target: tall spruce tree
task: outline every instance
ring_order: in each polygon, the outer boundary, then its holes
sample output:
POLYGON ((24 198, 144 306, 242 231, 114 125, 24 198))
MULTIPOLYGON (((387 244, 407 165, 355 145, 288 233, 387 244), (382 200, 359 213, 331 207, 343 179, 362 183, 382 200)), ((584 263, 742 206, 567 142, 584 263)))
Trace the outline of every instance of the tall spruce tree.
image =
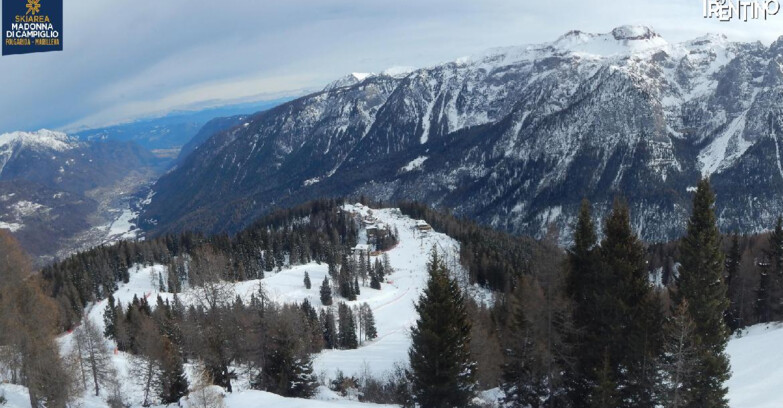
POLYGON ((330 306, 333 302, 332 296, 332 292, 328 277, 329 276, 325 276, 322 284, 320 288, 320 298, 322 305, 326 306, 330 306))
POLYGON ((337 337, 339 348, 346 349, 356 349, 358 346, 358 340, 356 332, 356 324, 353 312, 350 307, 343 302, 338 303, 338 322, 339 332, 337 337))
POLYGON ((416 307, 419 317, 415 326, 411 329, 412 345, 409 351, 410 367, 409 379, 412 387, 414 400, 419 406, 431 408, 463 407, 468 406, 475 393, 476 384, 475 380, 476 366, 470 355, 470 339, 471 327, 468 317, 464 298, 455 280, 450 278, 446 266, 434 247, 428 265, 429 278, 425 289, 416 307))
POLYGON ((656 360, 660 355, 662 344, 661 327, 663 323, 662 308, 657 296, 651 291, 646 264, 646 252, 644 246, 631 229, 629 208, 622 198, 614 201, 613 210, 605 222, 604 237, 600 247, 603 268, 610 276, 611 281, 602 288, 606 309, 601 311, 602 315, 608 318, 609 328, 608 348, 611 366, 614 370, 622 401, 626 402, 626 406, 637 408, 646 407, 651 408, 656 406, 655 393, 657 379, 656 360))
POLYGON ((758 323, 765 323, 771 321, 771 308, 770 283, 771 279, 768 265, 762 265, 759 269, 759 285, 756 291, 756 297, 754 307, 754 309, 758 323))
POLYGON ((159 382, 160 386, 159 396, 162 403, 167 404, 177 403, 181 397, 187 395, 189 386, 187 378, 184 370, 183 361, 178 351, 173 343, 166 338, 163 342, 161 369, 159 382))
POLYGON ((505 339, 506 344, 504 348, 505 360, 503 367, 502 382, 501 387, 505 394, 503 405, 507 407, 530 407, 535 408, 543 406, 547 394, 543 376, 544 367, 540 357, 542 353, 537 348, 531 324, 526 317, 522 285, 526 284, 527 278, 523 276, 523 282, 516 290, 512 298, 512 308, 510 329, 505 339))
POLYGON ((324 347, 328 349, 333 349, 337 347, 337 331, 334 313, 331 309, 327 309, 326 311, 322 309, 320 313, 319 317, 322 327, 323 339, 324 343, 324 347))
POLYGON ((769 237, 769 249, 766 254, 769 259, 771 272, 769 279, 769 317, 768 321, 779 319, 783 312, 783 218, 778 216, 775 227, 769 237))
POLYGON ((736 283, 739 278, 739 268, 742 260, 738 236, 735 232, 732 236, 732 242, 726 260, 726 277, 727 295, 729 299, 729 306, 725 315, 725 322, 731 333, 741 327, 741 317, 739 311, 739 307, 737 299, 737 293, 736 283))
POLYGON ((728 306, 728 300, 723 276, 724 266, 724 256, 721 250, 721 236, 717 226, 714 208, 714 196, 708 179, 703 179, 699 182, 693 201, 693 212, 688 222, 686 235, 682 240, 680 246, 681 256, 679 274, 677 278, 677 289, 673 294, 674 304, 679 305, 686 301, 688 314, 695 326, 693 335, 696 346, 696 374, 685 379, 684 387, 687 391, 688 408, 724 408, 729 406, 726 397, 727 389, 723 384, 730 377, 729 362, 725 350, 729 335, 724 319, 724 313, 728 306))
POLYGON ((103 317, 105 329, 104 327, 104 333, 103 333, 105 337, 114 340, 116 339, 116 331, 117 311, 115 299, 112 294, 109 294, 106 308, 105 308, 103 317))
POLYGON ((605 343, 609 335, 600 306, 605 300, 601 293, 608 280, 602 277, 595 225, 592 219, 589 200, 582 201, 574 233, 574 243, 568 252, 568 275, 566 289, 574 304, 573 320, 575 328, 570 340, 574 349, 574 360, 573 369, 566 371, 566 379, 573 404, 577 407, 584 407, 591 392, 598 382, 597 376, 602 370, 604 363, 605 343))

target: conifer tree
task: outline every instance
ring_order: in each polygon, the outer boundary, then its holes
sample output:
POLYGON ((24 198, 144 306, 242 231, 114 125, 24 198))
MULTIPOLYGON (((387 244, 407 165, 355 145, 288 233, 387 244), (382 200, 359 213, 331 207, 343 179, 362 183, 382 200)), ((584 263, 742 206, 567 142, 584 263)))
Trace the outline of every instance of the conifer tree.
POLYGON ((305 271, 304 278, 304 285, 307 290, 311 289, 311 281, 309 275, 307 271, 305 271))
POLYGON ((622 401, 629 401, 633 408, 656 407, 655 390, 657 383, 657 374, 654 362, 660 355, 662 343, 660 328, 663 324, 663 316, 660 303, 652 291, 647 272, 645 247, 631 229, 629 209, 623 199, 617 198, 614 203, 612 211, 605 222, 604 237, 600 249, 604 273, 608 273, 610 281, 602 288, 603 304, 602 316, 607 319, 609 337, 605 339, 611 368, 614 372, 614 378, 621 391, 620 396, 622 401))
POLYGON ((315 389, 316 385, 313 375, 312 363, 307 352, 301 349, 301 342, 295 336, 292 321, 285 316, 278 316, 277 320, 271 326, 270 343, 268 349, 263 351, 267 354, 261 373, 254 383, 254 387, 266 390, 284 396, 290 397, 309 398, 315 389))
POLYGON ((619 407, 621 400, 617 390, 618 386, 613 377, 614 374, 611 366, 609 354, 605 353, 600 367, 597 371, 596 376, 597 382, 594 390, 590 393, 590 397, 587 401, 589 408, 600 408, 619 407))
POLYGON ((727 389, 723 384, 730 377, 729 362, 725 350, 729 335, 724 320, 724 314, 728 304, 723 276, 724 264, 720 233, 717 227, 714 209, 714 196, 707 178, 699 182, 693 201, 693 211, 687 226, 687 232, 680 245, 681 265, 673 298, 677 306, 687 300, 688 315, 694 323, 694 342, 697 346, 696 374, 685 379, 685 387, 688 391, 688 408, 724 408, 728 406, 726 397, 727 389))
POLYGON ((374 272, 371 276, 370 287, 373 289, 380 290, 381 288, 381 286, 377 276, 374 272))
POLYGON ((322 326, 323 333, 324 347, 328 349, 333 349, 337 347, 337 332, 335 318, 334 314, 330 308, 325 311, 321 310, 319 318, 322 326))
POLYGON ((726 283, 730 305, 725 315, 725 321, 727 326, 731 332, 737 330, 740 326, 741 317, 739 313, 739 307, 736 300, 736 290, 735 288, 737 279, 741 279, 739 276, 739 267, 742 259, 740 249, 738 236, 735 232, 732 236, 732 241, 731 246, 727 255, 726 264, 726 283))
POLYGON ((171 341, 164 339, 163 344, 161 369, 159 382, 160 386, 160 391, 159 396, 162 403, 167 404, 177 403, 181 397, 187 395, 189 384, 184 370, 183 361, 179 353, 174 345, 171 341))
POLYGON ((665 408, 682 408, 689 405, 688 394, 685 383, 687 378, 696 374, 696 350, 693 335, 695 326, 688 313, 687 301, 683 301, 674 311, 665 328, 666 337, 664 344, 664 352, 661 367, 664 381, 661 381, 661 402, 665 408))
POLYGON ((367 340, 372 340, 378 337, 377 329, 375 323, 374 315, 371 309, 367 306, 367 311, 365 317, 365 335, 367 340))
MULTIPOLYGON (((383 274, 385 276, 393 273, 393 269, 391 265, 390 259, 388 253, 384 252, 382 256, 382 260, 383 274)), ((383 279, 383 276, 381 276, 381 279, 383 279)))
POLYGON ((537 407, 541 405, 546 393, 541 374, 542 369, 531 326, 527 318, 522 301, 522 288, 518 287, 512 298, 512 308, 510 329, 506 337, 505 356, 501 386, 505 395, 503 402, 504 406, 511 407, 537 407))
POLYGON ((116 303, 114 298, 112 294, 109 294, 107 305, 104 311, 103 320, 104 318, 104 335, 105 337, 113 340, 116 339, 116 328, 117 312, 116 303))
POLYGON ((575 330, 570 341, 573 345, 575 358, 573 369, 566 371, 566 378, 573 403, 577 406, 583 406, 596 382, 596 374, 600 372, 604 363, 605 342, 608 337, 607 326, 602 322, 603 314, 599 306, 606 300, 600 295, 608 280, 602 277, 595 225, 592 219, 589 200, 584 199, 581 204, 574 232, 574 243, 568 252, 568 274, 566 291, 574 303, 573 317, 575 330))
POLYGON ((777 278, 783 278, 783 217, 778 217, 776 223, 775 227, 769 237, 769 249, 767 254, 772 263, 774 273, 777 278))
POLYGON ((765 323, 770 321, 771 317, 770 280, 771 282, 770 273, 768 266, 763 266, 759 268, 760 275, 759 278, 759 285, 756 291, 756 298, 754 308, 758 324, 759 323, 765 323))
POLYGON ((380 260, 376 258, 375 263, 373 267, 373 269, 375 273, 376 279, 380 282, 382 281, 386 272, 384 271, 384 267, 380 260))
POLYGON ((342 349, 356 349, 358 346, 358 341, 356 333, 356 324, 353 313, 350 307, 343 302, 340 302, 338 306, 338 320, 339 332, 337 337, 338 339, 338 346, 342 349))
POLYGON ((320 298, 322 305, 327 306, 332 305, 332 292, 331 287, 329 283, 328 277, 325 276, 322 284, 320 290, 320 298))
POLYGON ((783 218, 778 216, 775 227, 769 237, 769 249, 766 254, 770 262, 771 276, 768 276, 768 290, 770 299, 768 303, 769 313, 768 321, 779 319, 783 311, 783 218))
POLYGON ((415 325, 411 330, 412 344, 409 353, 411 371, 409 375, 415 401, 419 406, 437 408, 468 406, 475 393, 476 384, 475 380, 476 366, 470 355, 470 339, 471 327, 467 314, 465 301, 456 281, 450 278, 445 264, 434 248, 427 267, 429 276, 426 287, 416 307, 419 317, 415 325))
POLYGON ((371 307, 366 303, 362 303, 359 309, 359 315, 360 325, 363 329, 363 338, 362 340, 366 339, 371 340, 377 337, 377 329, 375 325, 375 321, 373 313, 371 307))

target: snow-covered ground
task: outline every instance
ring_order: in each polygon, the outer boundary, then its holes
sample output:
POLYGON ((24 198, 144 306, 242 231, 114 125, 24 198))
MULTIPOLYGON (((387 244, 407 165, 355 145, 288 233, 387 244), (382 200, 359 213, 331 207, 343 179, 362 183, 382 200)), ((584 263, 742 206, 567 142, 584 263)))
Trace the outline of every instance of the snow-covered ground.
POLYGON ((728 382, 730 407, 735 408, 778 408, 783 407, 783 352, 781 348, 783 344, 783 324, 762 324, 753 326, 745 330, 741 337, 733 337, 728 344, 727 351, 730 357, 731 363, 732 376, 728 382))
POLYGON ((348 375, 359 374, 366 371, 377 377, 392 370, 396 362, 405 363, 408 358, 407 353, 410 345, 409 328, 414 324, 417 317, 414 306, 427 279, 426 265, 430 250, 435 247, 449 258, 458 253, 459 247, 457 242, 444 234, 433 232, 422 234, 415 229, 415 220, 400 215, 398 211, 385 209, 373 211, 373 215, 381 222, 397 228, 399 235, 399 243, 395 248, 388 252, 390 261, 395 271, 387 280, 380 291, 362 288, 361 294, 356 302, 367 302, 373 310, 378 331, 378 338, 354 350, 327 350, 319 354, 314 361, 314 371, 319 374, 324 373, 330 378, 338 368, 348 375))
MULTIPOLYGON (((436 247, 449 259, 454 259, 459 249, 458 243, 446 235, 434 232, 420 233, 415 227, 415 221, 400 214, 397 209, 374 210, 374 217, 398 231, 400 243, 387 253, 395 273, 388 275, 380 291, 363 286, 357 300, 346 303, 351 306, 366 302, 374 312, 379 338, 362 344, 357 350, 327 350, 314 357, 314 372, 323 378, 333 378, 339 369, 346 375, 359 375, 366 372, 378 377, 392 370, 396 362, 405 363, 410 342, 408 330, 416 321, 414 306, 426 281, 426 264, 431 248, 436 247)), ((232 285, 237 294, 246 300, 262 285, 272 300, 283 303, 301 302, 306 298, 316 307, 322 307, 318 288, 329 270, 326 264, 309 263, 266 274, 265 279, 240 282, 232 285), (305 271, 311 276, 312 288, 307 290, 303 283, 305 271)), ((236 392, 225 397, 227 407, 269 406, 292 407, 330 407, 334 406, 377 407, 377 404, 365 404, 348 400, 321 386, 314 400, 288 399, 272 394, 249 389, 240 381, 235 385, 236 392)), ((131 267, 129 283, 121 285, 114 295, 115 299, 127 306, 135 296, 147 298, 153 308, 157 295, 172 301, 173 294, 160 291, 158 280, 166 281, 167 267, 162 265, 142 267, 138 266, 131 267)), ((29 407, 24 387, 1 385, 0 390, 6 394, 9 401, 7 407, 29 407)), ((87 316, 103 331, 103 314, 107 301, 103 300, 87 308, 87 316)), ((121 376, 128 376, 129 355, 121 352, 114 354, 114 345, 107 341, 107 346, 112 352, 114 362, 121 376)), ((140 390, 132 381, 122 381, 123 392, 135 407, 141 402, 140 390)), ((64 352, 71 348, 72 334, 66 334, 58 340, 64 352)), ((103 406, 101 400, 86 396, 80 402, 85 406, 103 406)), ((344 210, 366 215, 369 208, 346 206, 344 210)), ((186 304, 192 302, 192 293, 186 289, 179 297, 186 304)), ((360 234, 360 239, 366 239, 366 234, 360 234)))
MULTIPOLYGON (((397 362, 405 364, 410 343, 409 328, 415 323, 416 315, 414 306, 426 281, 426 264, 430 250, 435 247, 444 254, 451 267, 458 270, 454 261, 459 248, 458 243, 446 235, 434 231, 424 234, 415 229, 415 220, 402 216, 397 209, 373 210, 373 216, 398 231, 400 243, 387 253, 395 272, 387 277, 380 291, 363 286, 357 301, 347 303, 351 305, 367 302, 374 312, 379 338, 363 344, 356 350, 325 350, 314 357, 314 372, 323 378, 333 378, 339 369, 346 375, 360 375, 365 373, 380 376, 392 370, 397 362)), ((742 337, 733 337, 728 346, 733 375, 728 383, 731 408, 777 408, 783 406, 783 358, 779 348, 783 341, 783 325, 750 327, 742 337)), ((286 269, 276 273, 267 273, 265 279, 240 282, 233 286, 237 294, 247 300, 261 283, 271 298, 278 302, 300 302, 307 298, 315 307, 320 307, 319 287, 327 272, 327 265, 311 263, 286 269), (305 271, 309 274, 313 284, 310 290, 305 289, 303 282, 305 271)), ((274 394, 248 389, 245 383, 237 380, 234 393, 226 395, 224 401, 229 408, 238 407, 269 406, 286 408, 303 407, 381 407, 375 404, 367 404, 349 400, 334 393, 322 385, 313 400, 284 398, 274 394)), ((167 267, 159 265, 148 267, 132 267, 128 284, 122 284, 113 296, 127 306, 134 296, 147 297, 154 308, 156 296, 171 300, 174 295, 160 292, 158 286, 159 274, 166 280, 167 267)), ((129 354, 115 353, 113 360, 123 380, 123 392, 134 407, 141 403, 140 389, 128 378, 129 354)), ((25 388, 8 384, 0 384, 0 395, 5 394, 8 401, 4 408, 30 407, 25 388)), ((100 329, 104 328, 102 315, 106 304, 105 299, 88 309, 88 316, 100 329)), ((86 396, 79 401, 83 407, 104 407, 105 403, 96 397, 86 396)), ((467 286, 472 296, 489 302, 489 293, 467 286)), ((59 340, 64 351, 70 347, 72 334, 62 336, 59 340)), ((368 209, 363 207, 346 206, 346 210, 366 215, 368 209)), ((186 288, 180 298, 185 303, 193 302, 192 295, 186 288)), ((482 394, 486 400, 498 395, 495 389, 482 394)), ((107 347, 113 351, 114 345, 107 341, 107 347)), ((459 271, 456 276, 465 282, 459 271)), ((183 399, 183 407, 189 403, 183 399)))
POLYGON ((108 230, 107 240, 112 242, 124 239, 133 239, 137 237, 137 231, 134 221, 138 215, 138 212, 133 212, 130 208, 121 209, 119 216, 113 221, 111 223, 108 230))

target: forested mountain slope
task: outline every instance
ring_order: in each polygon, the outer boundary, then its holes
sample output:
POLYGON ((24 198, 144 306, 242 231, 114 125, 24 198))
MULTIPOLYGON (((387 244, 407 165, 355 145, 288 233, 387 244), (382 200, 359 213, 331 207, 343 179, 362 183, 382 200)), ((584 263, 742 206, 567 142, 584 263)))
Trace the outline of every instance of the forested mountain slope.
POLYGON ((672 44, 648 27, 625 26, 602 35, 573 31, 550 43, 493 50, 480 55, 399 75, 364 75, 330 85, 326 89, 250 117, 243 125, 216 135, 155 184, 153 200, 141 215, 141 225, 153 234, 191 228, 208 231, 235 230, 268 211, 317 197, 362 194, 381 200, 416 199, 505 230, 542 236, 548 223, 556 223, 567 235, 582 197, 590 198, 603 218, 616 194, 625 194, 631 206, 634 226, 647 241, 666 241, 682 234, 689 207, 689 193, 701 175, 710 175, 718 197, 719 224, 723 230, 757 231, 770 224, 783 209, 783 165, 779 154, 783 121, 783 39, 768 47, 758 43, 736 43, 716 34, 672 44))

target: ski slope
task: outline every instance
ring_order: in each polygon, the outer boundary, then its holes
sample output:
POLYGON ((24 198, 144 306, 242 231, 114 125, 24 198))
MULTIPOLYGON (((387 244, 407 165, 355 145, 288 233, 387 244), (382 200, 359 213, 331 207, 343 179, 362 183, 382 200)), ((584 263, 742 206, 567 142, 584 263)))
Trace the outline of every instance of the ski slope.
MULTIPOLYGON (((414 306, 427 279, 426 266, 430 250, 435 246, 453 265, 459 250, 458 242, 443 234, 434 232, 422 233, 415 229, 416 221, 404 216, 397 209, 383 209, 372 212, 378 220, 398 230, 400 243, 387 253, 394 272, 388 275, 380 290, 363 286, 356 301, 345 302, 350 306, 366 303, 373 309, 379 338, 365 342, 356 350, 325 350, 314 357, 314 372, 324 379, 333 378, 340 369, 345 375, 360 375, 365 373, 381 376, 392 370, 396 363, 406 364, 410 338, 407 332, 417 319, 414 306)), ((325 307, 320 303, 319 288, 328 271, 327 264, 310 263, 291 267, 278 272, 267 272, 264 279, 239 282, 231 285, 236 293, 246 301, 262 285, 271 300, 281 303, 300 303, 307 298, 314 307, 325 307), (303 283, 305 271, 309 274, 312 284, 311 290, 306 289, 303 283)), ((288 399, 274 394, 248 389, 246 381, 235 381, 235 392, 227 395, 224 400, 227 407, 269 406, 292 407, 379 407, 380 405, 347 400, 324 387, 320 388, 314 400, 288 399)), ((128 284, 121 284, 113 297, 126 306, 136 297, 146 297, 153 308, 157 296, 172 302, 174 294, 160 291, 158 280, 166 281, 167 267, 163 265, 143 266, 135 265, 129 269, 130 278, 128 284)), ((130 379, 129 370, 131 356, 122 352, 115 352, 113 342, 107 341, 106 346, 112 353, 114 363, 122 380, 123 393, 133 406, 139 406, 142 399, 141 389, 130 379)), ((2 384, 0 388, 9 401, 4 407, 30 407, 25 387, 2 384)), ((101 331, 104 327, 103 314, 108 300, 103 300, 87 308, 86 315, 101 331)), ((104 407, 106 403, 88 393, 77 402, 84 407, 104 407)), ((57 339, 64 354, 72 348, 72 334, 66 334, 57 339)), ((186 305, 195 301, 193 292, 185 288, 178 298, 186 305)), ((363 216, 368 213, 368 207, 347 205, 343 209, 363 216)), ((335 295, 335 303, 345 300, 335 295)), ((360 234, 360 242, 367 238, 364 234, 360 234)), ((188 406, 187 400, 183 399, 182 404, 188 406)), ((377 257, 370 257, 373 264, 377 257)))
MULTIPOLYGON (((401 215, 397 209, 373 210, 373 216, 398 231, 400 243, 388 252, 394 272, 387 277, 380 291, 363 286, 356 302, 345 302, 351 306, 366 302, 374 312, 379 338, 364 343, 356 350, 326 350, 314 356, 314 373, 325 379, 334 378, 338 370, 349 376, 367 374, 382 376, 393 369, 396 363, 407 363, 410 344, 409 330, 417 318, 414 307, 427 280, 426 265, 430 250, 434 247, 444 254, 447 262, 464 288, 475 298, 487 301, 488 294, 466 284, 464 272, 455 262, 460 245, 448 236, 434 231, 424 234, 415 229, 416 221, 401 215)), ((750 327, 743 336, 731 338, 727 351, 731 359, 733 377, 728 381, 730 406, 734 408, 783 408, 783 353, 779 350, 783 341, 783 325, 759 326, 750 327)), ((246 301, 262 285, 271 299, 278 302, 298 303, 307 298, 314 307, 322 307, 318 288, 328 272, 328 265, 311 263, 268 273, 264 279, 240 282, 233 285, 234 291, 246 301), (305 271, 313 282, 310 290, 305 289, 303 282, 305 271)), ((313 400, 286 398, 270 393, 249 389, 246 381, 235 381, 235 393, 225 395, 224 402, 230 408, 265 406, 287 408, 311 408, 346 407, 367 408, 383 406, 348 400, 321 386, 313 400)), ((171 300, 174 294, 159 291, 159 274, 166 280, 167 267, 160 265, 144 267, 133 266, 130 270, 130 281, 121 285, 113 296, 125 305, 129 304, 134 296, 147 297, 154 308, 156 296, 171 300)), ((130 378, 128 370, 130 356, 122 352, 113 354, 113 360, 122 379, 124 393, 131 406, 140 406, 142 399, 140 389, 130 378)), ((0 383, 0 393, 9 400, 3 408, 29 408, 29 400, 24 387, 0 383)), ((106 305, 106 299, 87 309, 87 315, 99 328, 103 328, 103 311, 106 305)), ((106 407, 105 402, 87 393, 77 401, 82 407, 106 407)), ((58 339, 64 352, 70 348, 72 334, 67 334, 58 339)), ((361 206, 344 206, 345 210, 365 215, 369 209, 361 206)), ((186 288, 179 298, 186 304, 194 301, 192 292, 186 288)), ((500 396, 495 393, 484 393, 488 400, 500 396)), ((115 346, 107 340, 106 347, 113 352, 115 346)), ((182 400, 182 406, 188 407, 187 397, 182 400)), ((335 296, 335 302, 343 300, 335 296)))
POLYGON ((727 352, 730 357, 732 376, 727 383, 729 400, 731 408, 783 408, 783 324, 761 324, 753 326, 745 330, 741 337, 733 337, 727 347, 727 352))
MULTIPOLYGON (((397 228, 399 236, 399 244, 388 252, 390 262, 395 271, 382 286, 381 292, 362 289, 362 293, 357 301, 347 303, 367 302, 373 310, 378 331, 378 338, 354 350, 325 350, 314 359, 314 371, 319 374, 325 373, 328 377, 332 377, 337 369, 342 370, 345 375, 352 375, 368 372, 375 376, 380 376, 393 370, 395 362, 406 363, 408 359, 407 353, 411 343, 408 329, 414 324, 417 317, 414 307, 427 281, 426 265, 431 249, 435 247, 448 258, 454 259, 459 250, 459 243, 444 234, 431 231, 425 234, 416 230, 415 221, 400 214, 395 210, 373 210, 373 216, 381 222, 397 228)), ((347 206, 346 210, 352 210, 363 213, 367 207, 358 208, 347 206)))

